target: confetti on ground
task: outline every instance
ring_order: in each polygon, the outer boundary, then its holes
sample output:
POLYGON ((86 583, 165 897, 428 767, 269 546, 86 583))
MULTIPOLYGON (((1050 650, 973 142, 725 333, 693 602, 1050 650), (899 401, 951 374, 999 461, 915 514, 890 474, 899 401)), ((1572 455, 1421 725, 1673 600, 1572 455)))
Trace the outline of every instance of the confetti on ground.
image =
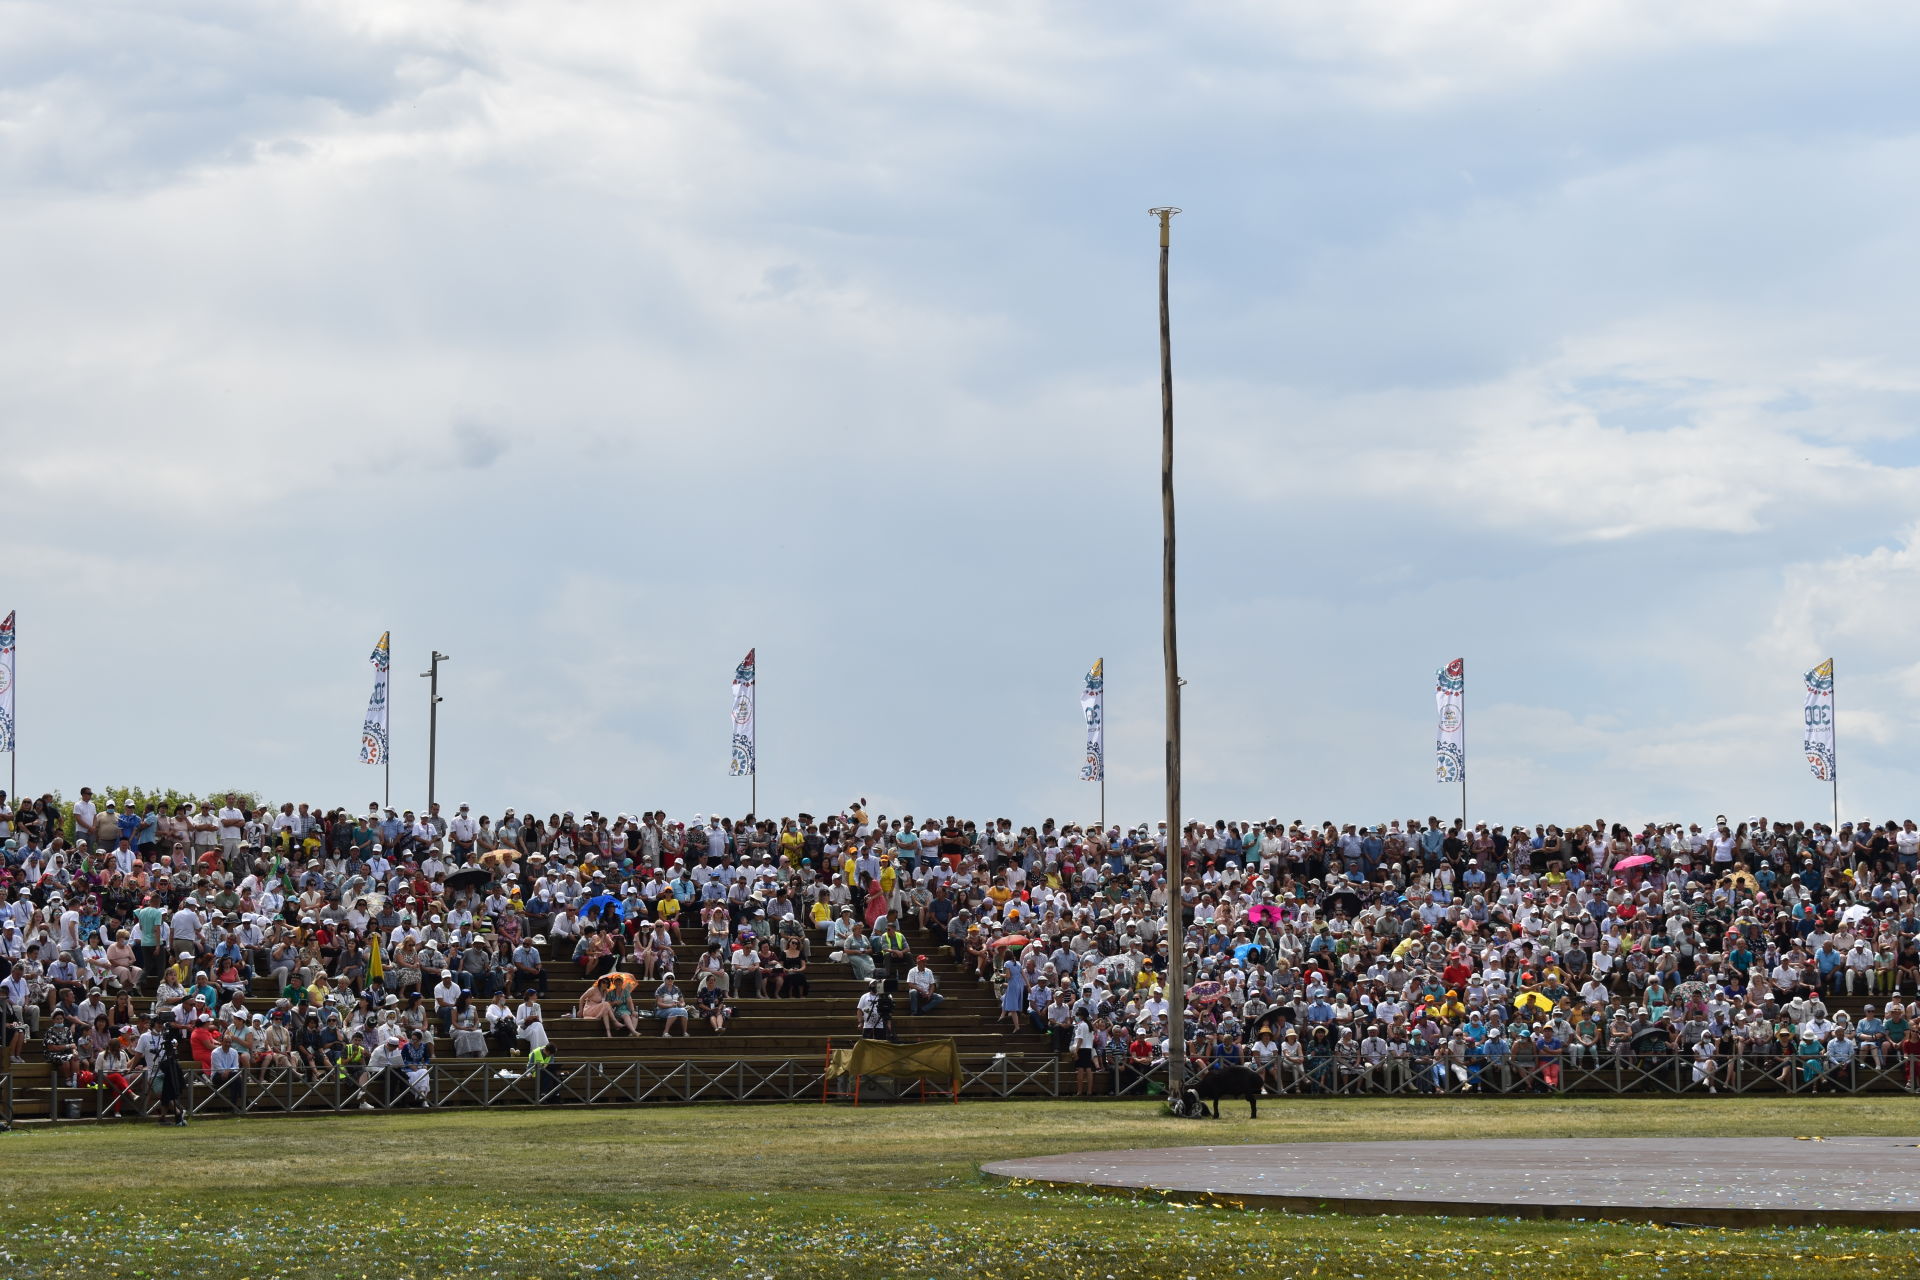
MULTIPOLYGON (((1197 1140, 1232 1143, 1393 1133, 1432 1136, 1455 1126, 1604 1133, 1630 1121, 1644 1132, 1683 1132, 1701 1121, 1686 1104, 1548 1111, 1323 1105, 1259 1122, 1195 1129, 1134 1106, 1048 1103, 937 1108, 732 1107, 643 1112, 537 1113, 225 1122, 172 1131, 143 1127, 85 1128, 0 1138, 0 1276, 55 1280, 410 1280, 557 1277, 765 1280, 1208 1280, 1238 1276, 1303 1280, 1530 1280, 1543 1276, 1705 1280, 1912 1276, 1920 1242, 1915 1233, 1818 1230, 1711 1230, 1509 1219, 1369 1218, 1290 1214, 1006 1185, 980 1176, 977 1164, 998 1155, 1197 1140)), ((1789 1107, 1712 1113, 1789 1137, 1807 1130, 1805 1112, 1789 1107)), ((1867 1118, 1913 1133, 1919 1103, 1867 1118)))

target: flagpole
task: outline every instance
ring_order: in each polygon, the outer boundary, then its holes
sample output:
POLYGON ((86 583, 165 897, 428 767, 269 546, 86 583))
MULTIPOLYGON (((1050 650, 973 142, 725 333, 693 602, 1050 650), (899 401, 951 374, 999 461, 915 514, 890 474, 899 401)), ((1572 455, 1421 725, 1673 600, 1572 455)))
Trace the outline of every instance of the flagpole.
POLYGON ((1466 837, 1467 819, 1467 769, 1465 699, 1464 663, 1463 662, 1461 681, 1461 775, 1460 779, 1461 795, 1461 827, 1463 841, 1466 837))
POLYGON ((754 737, 752 764, 750 775, 750 819, 758 821, 757 801, 757 771, 758 761, 757 738, 758 731, 757 708, 758 666, 756 644, 755 651, 754 679, 750 687, 750 704, 754 737))
MULTIPOLYGON (((386 708, 387 728, 387 740, 383 757, 383 810, 391 807, 391 692, 389 691, 386 708)), ((389 674, 391 670, 391 656, 392 648, 390 631, 388 632, 389 674)))
POLYGON ((21 803, 17 783, 17 764, 19 739, 17 712, 17 677, 18 623, 17 612, 12 615, 14 623, 14 655, 9 688, 12 722, 9 756, 10 760, 10 774, 9 801, 16 817, 12 825, 16 832, 21 803))
MULTIPOLYGON (((1831 781, 1834 785, 1834 839, 1839 839, 1839 677, 1834 669, 1834 660, 1830 657, 1826 662, 1826 669, 1834 681, 1834 705, 1831 712, 1834 717, 1834 776, 1831 781)), ((15 733, 15 741, 20 736, 15 733)))
POLYGON ((1150 211, 1158 219, 1160 248, 1158 285, 1162 404, 1163 622, 1166 736, 1165 757, 1168 822, 1167 874, 1168 1004, 1168 1102, 1177 1102, 1181 1096, 1185 1066, 1184 1003, 1183 835, 1180 814, 1181 790, 1181 698, 1177 659, 1175 497, 1173 474, 1174 422, 1168 287, 1171 218, 1181 210, 1162 206, 1150 211))

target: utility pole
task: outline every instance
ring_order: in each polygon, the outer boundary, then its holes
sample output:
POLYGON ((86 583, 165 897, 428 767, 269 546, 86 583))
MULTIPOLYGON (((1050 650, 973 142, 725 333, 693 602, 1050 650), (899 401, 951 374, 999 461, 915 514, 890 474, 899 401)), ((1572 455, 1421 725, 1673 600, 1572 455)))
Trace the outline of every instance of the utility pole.
POLYGON ((438 666, 450 658, 435 649, 432 653, 429 672, 421 673, 422 678, 428 678, 430 683, 429 747, 427 811, 431 812, 436 797, 435 780, 437 757, 437 709, 442 699, 438 693, 438 666))
POLYGON ((1180 1099, 1185 1065, 1184 1004, 1183 833, 1181 819, 1181 684, 1177 660, 1175 503, 1173 473, 1174 426, 1168 285, 1171 218, 1181 211, 1174 207, 1158 207, 1149 212, 1158 219, 1160 255, 1158 284, 1162 406, 1163 618, 1166 742, 1165 772, 1168 819, 1167 871, 1168 1011, 1168 1101, 1180 1099))

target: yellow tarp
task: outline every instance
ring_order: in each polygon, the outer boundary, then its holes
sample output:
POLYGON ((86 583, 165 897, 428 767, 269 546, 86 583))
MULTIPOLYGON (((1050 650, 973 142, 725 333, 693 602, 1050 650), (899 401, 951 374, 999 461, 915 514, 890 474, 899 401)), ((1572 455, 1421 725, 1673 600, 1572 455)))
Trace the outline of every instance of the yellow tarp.
POLYGON ((828 1074, 833 1077, 852 1076, 879 1076, 910 1079, 952 1081, 960 1078, 960 1066, 956 1044, 951 1038, 907 1044, 899 1044, 875 1040, 861 1040, 849 1049, 832 1050, 828 1074))

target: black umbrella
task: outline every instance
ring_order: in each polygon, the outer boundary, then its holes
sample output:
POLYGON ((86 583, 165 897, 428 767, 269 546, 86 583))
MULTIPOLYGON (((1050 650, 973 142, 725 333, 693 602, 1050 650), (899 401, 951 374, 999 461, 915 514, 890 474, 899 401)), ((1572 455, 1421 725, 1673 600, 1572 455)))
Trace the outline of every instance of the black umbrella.
POLYGON ((445 883, 448 890, 455 891, 467 889, 480 889, 492 880, 492 872, 485 868, 474 867, 458 871, 447 877, 445 883))
POLYGON ((1670 1047, 1668 1028, 1656 1025, 1644 1029, 1634 1034, 1631 1041, 1632 1051, 1639 1053, 1649 1053, 1667 1051, 1670 1047))
POLYGON ((1332 911, 1338 909, 1351 916, 1357 915, 1361 908, 1361 899, 1357 893, 1345 890, 1325 894, 1321 902, 1323 910, 1332 911))

